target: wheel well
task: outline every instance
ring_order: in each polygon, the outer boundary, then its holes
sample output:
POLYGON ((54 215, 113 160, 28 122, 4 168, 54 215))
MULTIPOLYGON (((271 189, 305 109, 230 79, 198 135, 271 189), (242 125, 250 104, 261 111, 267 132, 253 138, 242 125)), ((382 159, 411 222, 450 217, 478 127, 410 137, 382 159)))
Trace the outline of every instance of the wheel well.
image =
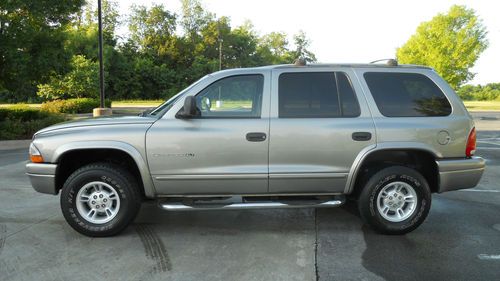
POLYGON ((144 188, 141 176, 137 165, 133 158, 127 153, 121 150, 115 149, 81 149, 77 150, 73 150, 66 152, 60 156, 57 167, 55 180, 56 186, 56 190, 59 191, 63 186, 67 178, 75 171, 79 168, 88 164, 98 162, 107 162, 116 164, 126 169, 136 179, 142 195, 144 198, 144 188))
POLYGON ((429 185, 431 192, 437 192, 439 183, 438 174, 439 174, 437 165, 435 161, 435 157, 429 152, 421 150, 381 150, 369 154, 360 167, 355 181, 354 188, 352 193, 353 197, 357 198, 363 186, 373 174, 384 168, 397 165, 400 166, 405 166, 416 170, 424 176, 429 185))

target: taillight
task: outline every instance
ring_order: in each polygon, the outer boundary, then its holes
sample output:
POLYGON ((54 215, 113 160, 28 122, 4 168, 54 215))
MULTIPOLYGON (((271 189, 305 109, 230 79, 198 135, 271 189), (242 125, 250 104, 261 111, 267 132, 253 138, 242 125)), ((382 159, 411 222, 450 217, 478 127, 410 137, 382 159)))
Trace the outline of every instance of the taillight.
POLYGON ((467 157, 470 157, 474 155, 476 148, 476 131, 474 126, 471 131, 468 137, 466 148, 466 150, 465 152, 467 157))

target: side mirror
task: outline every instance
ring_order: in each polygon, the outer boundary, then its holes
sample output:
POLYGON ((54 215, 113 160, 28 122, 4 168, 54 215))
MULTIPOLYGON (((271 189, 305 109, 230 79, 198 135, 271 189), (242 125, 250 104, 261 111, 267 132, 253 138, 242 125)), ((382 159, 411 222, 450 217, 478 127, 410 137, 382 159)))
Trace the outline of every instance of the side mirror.
POLYGON ((187 96, 184 101, 183 111, 182 109, 177 115, 178 118, 187 119, 195 117, 200 115, 200 112, 196 104, 196 98, 193 96, 187 96))

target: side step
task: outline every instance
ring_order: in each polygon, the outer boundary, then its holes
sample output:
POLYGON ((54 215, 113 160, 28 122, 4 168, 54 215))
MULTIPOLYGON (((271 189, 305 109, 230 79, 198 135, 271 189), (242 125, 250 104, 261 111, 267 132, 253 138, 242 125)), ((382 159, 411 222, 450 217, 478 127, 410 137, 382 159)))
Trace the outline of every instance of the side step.
POLYGON ((159 206, 161 209, 169 211, 184 211, 207 210, 227 210, 250 209, 260 209, 283 208, 318 208, 337 207, 343 205, 345 202, 345 197, 341 196, 337 196, 329 200, 306 200, 265 201, 245 200, 243 199, 238 202, 226 202, 229 200, 223 200, 224 202, 219 202, 205 201, 197 202, 188 200, 189 204, 185 201, 160 201, 159 206))

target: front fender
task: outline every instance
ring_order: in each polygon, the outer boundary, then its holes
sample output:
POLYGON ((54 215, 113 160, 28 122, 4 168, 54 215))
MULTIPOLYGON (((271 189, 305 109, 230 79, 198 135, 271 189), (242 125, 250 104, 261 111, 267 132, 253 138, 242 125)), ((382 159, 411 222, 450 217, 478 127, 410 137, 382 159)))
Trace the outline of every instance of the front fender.
POLYGON ((50 161, 52 163, 58 163, 62 155, 66 153, 74 150, 97 149, 114 149, 122 151, 128 154, 135 162, 137 166, 140 173, 142 182, 144 187, 145 196, 149 198, 154 198, 156 193, 146 160, 144 158, 138 150, 133 146, 127 143, 118 141, 77 141, 64 144, 58 147, 54 152, 50 161))

